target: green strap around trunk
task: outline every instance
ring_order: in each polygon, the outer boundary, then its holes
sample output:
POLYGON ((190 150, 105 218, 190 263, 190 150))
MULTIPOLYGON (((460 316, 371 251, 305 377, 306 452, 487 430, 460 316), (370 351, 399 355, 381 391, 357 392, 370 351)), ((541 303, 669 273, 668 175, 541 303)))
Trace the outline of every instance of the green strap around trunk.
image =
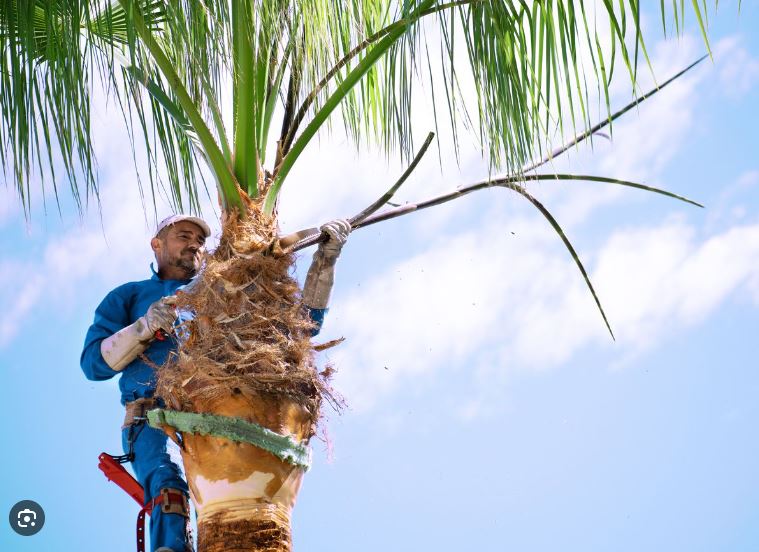
POLYGON ((148 421, 150 426, 160 429, 164 426, 171 426, 180 432, 207 435, 228 439, 233 441, 249 443, 273 454, 282 460, 308 471, 311 463, 311 449, 306 444, 296 442, 291 436, 281 435, 258 424, 236 417, 230 417, 204 413, 183 412, 157 408, 147 412, 148 421))

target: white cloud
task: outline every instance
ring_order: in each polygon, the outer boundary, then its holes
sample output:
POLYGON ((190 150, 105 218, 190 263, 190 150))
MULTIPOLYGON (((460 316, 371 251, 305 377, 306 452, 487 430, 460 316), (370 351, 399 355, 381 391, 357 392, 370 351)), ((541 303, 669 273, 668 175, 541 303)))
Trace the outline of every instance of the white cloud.
MULTIPOLYGON (((561 365, 586 346, 600 347, 622 358, 662 345, 671 334, 700 323, 739 289, 756 294, 759 277, 759 224, 739 226, 706 238, 700 237, 696 228, 675 217, 655 226, 616 231, 594 254, 584 254, 594 283, 618 339, 614 348, 592 300, 573 262, 556 246, 557 239, 537 221, 491 222, 436 242, 425 251, 390 268, 360 286, 360 291, 335 300, 329 326, 349 339, 330 356, 338 369, 337 384, 355 410, 370 409, 381 397, 400 386, 412 386, 422 378, 449 377, 456 369, 494 374, 529 368, 541 370, 561 365), (509 232, 517 227, 518 240, 509 232)), ((460 413, 464 418, 474 416, 482 406, 464 405, 460 413)))
POLYGON ((699 242, 694 228, 676 220, 653 229, 637 229, 618 233, 609 240, 600 253, 598 267, 595 273, 600 288, 608 297, 609 313, 615 320, 626 341, 647 346, 661 332, 666 333, 669 328, 689 326, 700 322, 720 304, 728 295, 759 272, 759 225, 738 226, 699 242))
POLYGON ((759 186, 759 170, 749 170, 740 175, 736 181, 723 187, 718 197, 709 206, 705 228, 709 231, 713 231, 721 225, 733 225, 743 220, 750 213, 746 205, 751 203, 749 195, 759 186))
MULTIPOLYGON (((43 277, 30 271, 24 270, 18 274, 24 275, 24 283, 17 287, 10 288, 13 292, 13 302, 3 300, 3 304, 8 305, 0 319, 0 349, 11 342, 21 330, 27 317, 43 293, 43 277)), ((14 268, 5 263, 0 268, 0 273, 7 274, 14 268)))
POLYGON ((17 213, 19 209, 20 199, 15 189, 11 189, 7 184, 4 186, 0 187, 0 228, 17 213))
POLYGON ((283 232, 289 232, 318 225, 334 218, 353 216, 377 199, 393 182, 392 173, 380 154, 371 155, 365 152, 359 156, 355 151, 355 147, 347 140, 338 138, 311 144, 299 160, 283 185, 280 201, 280 222, 283 232))
MULTIPOLYGON (((7 281, 0 291, 4 295, 3 302, 11 305, 14 316, 14 328, 21 327, 34 306, 43 300, 60 308, 77 308, 83 286, 94 287, 115 286, 130 280, 144 279, 150 277, 149 264, 153 259, 149 244, 154 228, 151 222, 146 221, 136 187, 123 185, 114 178, 103 183, 101 190, 102 204, 102 225, 99 213, 93 210, 81 221, 77 221, 47 238, 42 254, 38 257, 26 259, 22 271, 1 267, 7 281), (17 294, 15 290, 28 288, 29 274, 35 274, 34 287, 42 291, 17 294)), ((8 343, 15 333, 8 330, 0 344, 8 343)), ((209 218, 210 226, 218 232, 219 222, 209 218)), ((165 206, 160 216, 169 214, 165 206)))
POLYGON ((33 315, 35 307, 44 303, 57 309, 77 307, 83 286, 102 286, 104 282, 117 281, 119 274, 136 275, 135 267, 140 266, 142 275, 146 274, 150 251, 147 245, 147 238, 139 239, 146 231, 141 227, 142 213, 136 201, 125 201, 130 193, 125 190, 107 186, 103 188, 104 197, 112 207, 120 207, 112 217, 106 216, 102 231, 97 223, 97 212, 89 217, 89 224, 78 222, 61 232, 47 239, 42 253, 37 253, 37 248, 31 248, 28 255, 22 262, 4 263, 0 268, 4 276, 0 293, 3 304, 9 305, 8 312, 0 329, 0 347, 8 345, 21 329, 31 322, 27 318, 33 315))
MULTIPOLYGON (((458 234, 449 230, 451 220, 466 209, 465 199, 436 210, 434 218, 426 217, 414 234, 433 243, 427 249, 361 284, 359 292, 336 300, 330 315, 330 327, 349 340, 330 356, 339 368, 338 384, 355 409, 370 408, 376 399, 397 386, 409 384, 418 377, 449 370, 464 358, 485 371, 521 366, 542 369, 564 363, 585 346, 611 347, 612 343, 580 275, 550 229, 539 219, 484 223, 458 234)), ((628 355, 661 342, 670 331, 699 322, 753 273, 747 264, 736 265, 733 277, 721 279, 718 286, 708 266, 716 258, 741 249, 741 240, 728 233, 717 234, 710 242, 698 242, 695 229, 682 223, 668 223, 655 228, 617 232, 595 252, 581 251, 587 267, 598 266, 592 277, 619 341, 617 349, 628 355), (677 324, 667 324, 668 317, 676 317, 677 324)), ((616 123, 613 144, 598 139, 595 152, 572 153, 571 167, 574 172, 606 175, 656 185, 664 169, 696 130, 697 113, 704 89, 715 69, 707 62, 616 123)), ((600 208, 619 201, 646 201, 648 194, 599 184, 531 184, 552 207, 566 230, 589 219, 600 208)), ((650 50, 660 82, 689 64, 701 52, 701 39, 687 35, 676 41, 659 41, 650 50)), ((369 166, 358 172, 364 181, 373 180, 375 189, 382 190, 390 180, 383 170, 369 166)), ((467 159, 466 183, 484 175, 484 164, 471 155, 467 159), (476 175, 477 166, 483 167, 483 175, 476 175)), ((417 171, 422 182, 442 181, 435 168, 417 171)), ((622 106, 630 97, 622 86, 615 88, 614 106, 622 106)), ((464 405, 459 414, 470 419, 484 406, 464 405)), ((654 85, 650 75, 641 70, 639 83, 643 91, 654 85)), ((569 162, 561 160, 552 168, 563 171, 569 162)), ((350 190, 337 191, 340 202, 350 190)), ((460 174, 448 166, 445 174, 460 174)), ((418 189, 407 183, 406 190, 418 189)))
POLYGON ((739 99, 752 89, 759 80, 759 59, 751 55, 744 45, 744 38, 737 36, 732 36, 721 40, 714 48, 714 58, 718 71, 719 83, 726 96, 732 99, 739 99))
POLYGON ((598 170, 605 175, 632 180, 646 181, 656 177, 680 147, 692 127, 694 113, 698 98, 695 89, 700 79, 695 76, 684 77, 672 83, 653 98, 647 101, 622 124, 615 125, 614 139, 614 148, 597 162, 598 170))
MULTIPOLYGON (((476 353, 480 346, 504 339, 518 331, 523 318, 514 312, 517 297, 554 296, 560 286, 562 265, 553 255, 556 251, 546 243, 554 238, 533 220, 516 219, 507 223, 491 222, 460 233, 441 237, 424 252, 387 269, 369 282, 362 282, 359 292, 335 299, 330 316, 331 329, 350 337, 332 356, 332 360, 339 368, 338 382, 356 409, 370 405, 376 396, 413 376, 421 375, 453 365, 476 353)), ((533 301, 518 302, 517 310, 529 309, 533 301)))

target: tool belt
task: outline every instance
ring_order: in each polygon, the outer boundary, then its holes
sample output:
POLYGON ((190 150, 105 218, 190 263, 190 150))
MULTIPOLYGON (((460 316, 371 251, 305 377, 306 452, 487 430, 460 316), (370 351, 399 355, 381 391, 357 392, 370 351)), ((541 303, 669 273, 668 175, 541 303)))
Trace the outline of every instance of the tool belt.
POLYGON ((126 404, 126 413, 122 429, 134 424, 139 423, 145 418, 148 411, 159 406, 158 400, 155 398, 140 398, 126 404))

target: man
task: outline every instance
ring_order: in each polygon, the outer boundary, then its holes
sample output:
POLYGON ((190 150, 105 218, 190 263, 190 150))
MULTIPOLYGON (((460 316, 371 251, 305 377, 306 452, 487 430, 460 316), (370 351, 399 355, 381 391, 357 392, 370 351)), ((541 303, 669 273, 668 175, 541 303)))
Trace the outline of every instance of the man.
MULTIPOLYGON (((167 335, 171 335, 177 314, 174 308, 174 295, 178 288, 189 283, 200 269, 210 228, 201 218, 176 214, 160 222, 151 243, 158 269, 149 280, 127 283, 111 291, 96 309, 94 321, 87 334, 81 358, 81 367, 89 380, 106 380, 120 373, 121 402, 126 406, 126 417, 122 429, 123 461, 131 461, 138 480, 145 490, 144 504, 163 495, 164 504, 152 511, 150 523, 151 549, 156 552, 183 552, 192 550, 192 539, 189 533, 188 487, 178 465, 174 463, 167 452, 167 437, 164 432, 150 427, 145 423, 145 413, 152 408, 165 406, 160 397, 155 397, 155 374, 151 365, 161 366, 176 345, 167 335)), ((321 226, 319 230, 328 234, 329 239, 318 246, 303 289, 303 301, 316 325, 314 336, 321 326, 333 283, 335 262, 350 231, 350 224, 342 219, 321 226)))

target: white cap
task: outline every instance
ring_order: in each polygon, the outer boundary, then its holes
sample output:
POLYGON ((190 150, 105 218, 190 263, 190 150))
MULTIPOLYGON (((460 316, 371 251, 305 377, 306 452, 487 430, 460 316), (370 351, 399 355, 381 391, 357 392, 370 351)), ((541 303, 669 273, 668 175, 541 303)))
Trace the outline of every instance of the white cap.
POLYGON ((212 234, 209 226, 205 221, 200 218, 192 216, 179 214, 177 215, 173 215, 166 218, 158 224, 155 234, 156 236, 165 228, 181 221, 187 221, 195 224, 203 230, 207 239, 212 234))

